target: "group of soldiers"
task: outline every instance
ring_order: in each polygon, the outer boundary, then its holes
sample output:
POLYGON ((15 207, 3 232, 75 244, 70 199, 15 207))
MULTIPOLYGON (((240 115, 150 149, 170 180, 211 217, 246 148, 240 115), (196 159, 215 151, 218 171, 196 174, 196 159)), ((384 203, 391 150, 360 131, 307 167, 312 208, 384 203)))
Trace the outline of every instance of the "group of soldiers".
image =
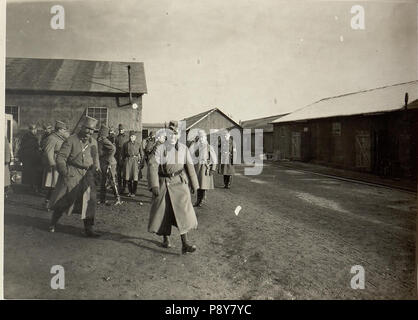
POLYGON ((34 170, 33 165, 39 161, 43 165, 42 186, 49 188, 45 199, 48 210, 53 210, 49 228, 50 232, 54 232, 61 216, 65 213, 79 212, 83 220, 86 237, 100 237, 93 229, 97 205, 101 204, 112 205, 106 200, 107 186, 112 189, 115 199, 114 205, 122 205, 121 196, 128 186, 128 197, 135 197, 139 180, 142 176, 142 169, 147 165, 148 190, 152 192, 152 200, 148 230, 163 237, 162 247, 171 248, 170 238, 172 226, 176 226, 179 230, 182 242, 182 253, 193 252, 197 249, 188 242, 187 235, 188 231, 197 227, 197 220, 194 207, 200 207, 205 200, 207 191, 214 188, 213 174, 217 172, 224 175, 224 187, 229 189, 234 171, 232 159, 237 148, 227 132, 222 142, 229 145, 223 149, 220 162, 213 148, 208 142, 205 131, 200 131, 195 140, 189 148, 179 142, 179 134, 177 122, 171 121, 164 135, 157 136, 152 132, 142 145, 136 138, 136 132, 132 131, 126 134, 123 125, 119 125, 118 135, 113 134, 111 128, 101 126, 96 139, 94 135, 98 120, 85 115, 80 124, 80 130, 70 136, 65 122, 57 121, 54 130, 45 135, 36 149, 36 126, 31 126, 28 134, 23 137, 20 154, 24 169, 23 178, 35 191, 37 184, 33 182, 38 177, 30 176, 25 178, 25 174, 33 174, 34 170), (196 204, 192 204, 191 194, 197 194, 196 204), (99 201, 96 194, 98 186, 100 186, 99 201), (198 159, 197 163, 192 158, 192 153, 198 159))

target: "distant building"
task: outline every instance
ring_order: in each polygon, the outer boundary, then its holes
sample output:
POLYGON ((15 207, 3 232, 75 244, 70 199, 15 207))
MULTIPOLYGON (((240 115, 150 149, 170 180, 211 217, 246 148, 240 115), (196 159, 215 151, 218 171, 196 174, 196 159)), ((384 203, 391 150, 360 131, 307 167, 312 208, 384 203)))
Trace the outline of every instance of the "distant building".
POLYGON ((155 133, 154 134, 160 129, 164 129, 165 126, 164 123, 143 123, 142 126, 142 138, 144 139, 148 137, 151 131, 155 133))
POLYGON ((142 95, 147 93, 147 89, 143 63, 133 62, 88 61, 84 60, 56 59, 6 58, 6 114, 11 114, 16 122, 19 129, 26 129, 30 123, 35 123, 40 127, 45 124, 54 124, 55 120, 63 120, 68 123, 70 129, 74 128, 84 113, 99 120, 98 126, 103 124, 117 128, 118 124, 123 123, 130 130, 142 131, 142 95), (136 104, 137 108, 133 109, 129 99, 129 86, 131 90, 132 102, 136 104), (130 68, 130 84, 128 74, 128 64, 130 68))
POLYGON ((417 166, 416 162, 417 152, 418 110, 418 81, 404 83, 327 98, 314 103, 278 119, 273 121, 274 129, 274 151, 279 159, 285 159, 307 161, 338 168, 374 173, 382 176, 415 179, 417 174, 417 166), (409 98, 405 104, 407 93, 409 98))
POLYGON ((283 114, 255 119, 243 121, 240 123, 243 129, 251 129, 251 144, 252 152, 255 153, 255 129, 263 129, 263 152, 268 158, 272 158, 274 150, 273 145, 273 131, 274 127, 271 122, 287 114, 283 114))
POLYGON ((227 129, 229 130, 236 129, 240 131, 240 135, 242 138, 242 129, 241 125, 228 116, 218 108, 214 108, 209 110, 195 115, 184 119, 181 121, 186 121, 186 130, 187 134, 191 129, 204 129, 209 136, 211 130, 218 130, 227 129))

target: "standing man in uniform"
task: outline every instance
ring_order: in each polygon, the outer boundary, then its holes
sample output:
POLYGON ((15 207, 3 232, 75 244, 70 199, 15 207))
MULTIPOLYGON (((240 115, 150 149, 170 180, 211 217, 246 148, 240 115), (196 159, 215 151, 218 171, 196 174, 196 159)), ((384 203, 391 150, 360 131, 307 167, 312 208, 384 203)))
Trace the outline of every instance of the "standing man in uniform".
POLYGON ((135 197, 137 189, 138 181, 142 176, 143 158, 143 152, 141 143, 136 140, 136 135, 135 131, 130 131, 129 136, 129 141, 124 144, 122 153, 123 155, 124 167, 123 174, 123 178, 128 185, 129 197, 135 197))
POLYGON ((56 158, 59 151, 63 143, 68 136, 67 131, 67 127, 65 123, 61 121, 56 121, 55 127, 55 131, 48 136, 44 141, 43 154, 42 156, 44 168, 43 175, 43 186, 47 188, 47 192, 45 202, 46 209, 50 210, 49 209, 49 204, 53 190, 57 183, 59 174, 56 167, 56 158))
POLYGON ((115 144, 116 140, 116 135, 115 133, 114 128, 115 127, 111 126, 109 128, 109 134, 108 138, 111 142, 111 143, 115 144))
POLYGON ((176 226, 179 230, 182 242, 182 253, 195 252, 196 246, 188 244, 187 233, 192 229, 196 229, 198 225, 196 215, 191 200, 191 196, 190 192, 194 193, 199 186, 194 167, 192 158, 188 149, 185 145, 178 142, 179 135, 178 130, 178 126, 176 122, 170 121, 166 142, 158 147, 156 151, 149 160, 150 180, 149 186, 153 195, 150 212, 150 217, 148 231, 163 236, 163 247, 167 248, 171 247, 169 236, 171 235, 172 226, 176 226))
POLYGON ((123 177, 124 164, 123 153, 123 147, 125 143, 129 141, 129 137, 125 132, 125 130, 122 124, 119 124, 119 133, 116 137, 115 139, 116 151, 115 155, 117 163, 117 177, 120 194, 124 194, 125 192, 126 186, 126 182, 123 177))
POLYGON ((195 168, 199 184, 199 188, 197 191, 197 202, 193 205, 200 208, 206 199, 206 191, 214 189, 214 180, 213 175, 216 171, 217 157, 214 149, 208 142, 205 130, 199 130, 198 135, 195 140, 190 147, 190 153, 196 157, 197 164, 195 164, 195 168))
POLYGON ((109 128, 102 126, 99 131, 98 141, 98 150, 100 165, 101 173, 102 171, 101 184, 100 197, 99 204, 103 204, 110 205, 106 200, 106 185, 108 181, 116 198, 114 205, 118 205, 122 204, 116 181, 116 167, 117 163, 114 156, 116 151, 116 146, 108 139, 109 133, 109 128))
POLYGON ((80 210, 84 225, 86 237, 97 237, 99 235, 93 231, 94 220, 96 211, 96 186, 95 177, 100 171, 100 167, 98 157, 97 142, 92 136, 98 120, 85 115, 82 122, 80 131, 66 139, 56 157, 56 163, 59 174, 58 182, 51 198, 51 208, 53 212, 50 225, 50 232, 55 232, 56 224, 65 211, 69 215, 74 211, 80 210))
POLYGON ((37 127, 34 123, 29 126, 29 131, 22 137, 19 152, 18 158, 22 161, 23 165, 22 179, 22 183, 30 186, 32 192, 37 194, 40 188, 42 176, 42 171, 41 150, 39 142, 39 138, 37 134, 37 127))
POLYGON ((220 154, 219 169, 218 173, 224 176, 224 188, 229 189, 231 188, 232 181, 232 177, 235 173, 234 164, 234 159, 236 159, 236 155, 237 151, 235 143, 231 137, 230 133, 226 130, 225 134, 221 139, 219 146, 220 150, 219 149, 220 154))

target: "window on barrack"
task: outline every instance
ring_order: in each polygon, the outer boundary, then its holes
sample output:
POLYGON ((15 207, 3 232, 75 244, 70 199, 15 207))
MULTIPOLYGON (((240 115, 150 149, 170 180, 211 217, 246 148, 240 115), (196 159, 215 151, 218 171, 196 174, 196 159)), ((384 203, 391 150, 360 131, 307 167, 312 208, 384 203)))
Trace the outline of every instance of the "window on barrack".
POLYGON ((88 107, 86 113, 87 111, 87 116, 89 116, 95 118, 97 121, 98 119, 97 127, 98 129, 102 125, 108 126, 108 108, 104 107, 88 107))

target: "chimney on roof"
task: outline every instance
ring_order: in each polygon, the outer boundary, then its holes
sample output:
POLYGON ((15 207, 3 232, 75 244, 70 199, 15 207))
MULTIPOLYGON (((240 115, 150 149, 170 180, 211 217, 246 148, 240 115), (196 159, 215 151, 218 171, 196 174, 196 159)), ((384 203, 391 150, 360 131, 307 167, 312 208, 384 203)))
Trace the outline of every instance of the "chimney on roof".
POLYGON ((406 92, 405 95, 405 100, 404 98, 405 104, 405 111, 407 108, 409 97, 408 92, 406 92))

